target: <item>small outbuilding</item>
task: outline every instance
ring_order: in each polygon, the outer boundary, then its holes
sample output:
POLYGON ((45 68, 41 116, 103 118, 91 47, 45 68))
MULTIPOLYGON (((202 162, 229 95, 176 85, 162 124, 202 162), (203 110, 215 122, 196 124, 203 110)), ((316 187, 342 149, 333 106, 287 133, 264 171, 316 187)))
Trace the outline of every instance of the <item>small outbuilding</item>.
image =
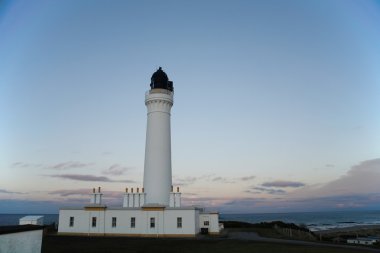
POLYGON ((357 238, 353 238, 347 239, 347 243, 352 244, 370 245, 374 245, 373 244, 380 241, 379 237, 359 237, 357 238))
POLYGON ((25 225, 29 224, 34 225, 38 225, 42 226, 44 222, 44 216, 25 216, 19 219, 19 225, 25 225))

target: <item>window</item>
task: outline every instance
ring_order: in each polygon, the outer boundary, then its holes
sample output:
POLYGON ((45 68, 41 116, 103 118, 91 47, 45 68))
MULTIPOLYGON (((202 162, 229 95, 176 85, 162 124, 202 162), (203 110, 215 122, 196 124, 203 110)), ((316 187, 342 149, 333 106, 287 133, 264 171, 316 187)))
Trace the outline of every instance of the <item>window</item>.
POLYGON ((92 217, 92 227, 96 227, 96 223, 97 219, 96 217, 92 217))
POLYGON ((150 219, 150 228, 155 228, 155 219, 156 218, 152 217, 150 219))
POLYGON ((209 226, 209 221, 204 221, 204 226, 209 226))
POLYGON ((177 217, 177 228, 182 228, 182 217, 177 217))
POLYGON ((74 225, 74 217, 70 217, 69 224, 70 227, 73 227, 74 225))
POLYGON ((135 219, 135 217, 131 217, 131 225, 130 223, 131 227, 131 228, 135 228, 136 217, 135 219))
POLYGON ((116 217, 112 217, 112 227, 116 227, 117 219, 116 217))

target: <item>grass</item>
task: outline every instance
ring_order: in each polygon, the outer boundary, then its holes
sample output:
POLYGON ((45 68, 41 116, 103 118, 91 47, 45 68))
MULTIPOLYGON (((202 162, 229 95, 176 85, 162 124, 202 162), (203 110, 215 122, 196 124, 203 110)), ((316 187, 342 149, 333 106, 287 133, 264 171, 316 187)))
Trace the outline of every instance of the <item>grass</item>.
POLYGON ((92 253, 111 252, 116 253, 120 252, 137 253, 152 252, 161 253, 185 253, 189 252, 204 253, 214 252, 217 253, 231 252, 270 253, 276 252, 287 253, 348 253, 363 252, 362 250, 356 249, 344 249, 313 246, 308 246, 273 243, 269 243, 246 241, 223 239, 212 239, 208 240, 190 239, 163 239, 141 238, 113 237, 86 237, 64 236, 45 236, 43 240, 42 253, 48 253, 52 252, 57 253, 65 252, 74 253, 92 253))
POLYGON ((286 223, 279 221, 268 222, 256 223, 255 224, 243 222, 231 221, 225 221, 224 224, 225 228, 232 232, 236 231, 247 232, 255 232, 261 236, 264 237, 283 239, 299 240, 308 241, 317 241, 316 235, 309 231, 306 227, 302 227, 292 223, 286 223))

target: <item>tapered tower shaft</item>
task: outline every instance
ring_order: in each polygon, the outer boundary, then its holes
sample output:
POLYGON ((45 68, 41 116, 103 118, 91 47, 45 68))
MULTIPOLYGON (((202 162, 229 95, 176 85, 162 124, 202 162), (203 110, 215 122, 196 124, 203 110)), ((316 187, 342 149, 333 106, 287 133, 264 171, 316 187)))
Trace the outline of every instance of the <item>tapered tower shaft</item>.
POLYGON ((145 204, 156 204, 169 206, 169 200, 172 183, 171 152, 171 140, 170 117, 171 108, 173 104, 173 89, 172 82, 168 81, 166 74, 160 69, 152 75, 151 90, 147 91, 145 98, 145 104, 147 107, 147 119, 146 142, 145 153, 144 176, 144 187, 146 195, 145 204))

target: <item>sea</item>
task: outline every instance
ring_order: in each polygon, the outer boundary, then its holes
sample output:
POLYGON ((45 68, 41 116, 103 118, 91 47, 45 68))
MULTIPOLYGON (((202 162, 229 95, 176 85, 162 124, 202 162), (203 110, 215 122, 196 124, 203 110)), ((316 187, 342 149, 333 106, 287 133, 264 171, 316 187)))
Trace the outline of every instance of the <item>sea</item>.
MULTIPOLYGON (((283 213, 261 213, 239 214, 220 214, 220 220, 239 221, 253 223, 276 221, 281 221, 289 223, 294 223, 298 225, 305 225, 312 231, 330 230, 330 229, 350 227, 360 225, 380 225, 380 210, 378 211, 346 211, 324 212, 305 212, 283 213)), ((58 214, 0 214, 0 226, 11 225, 18 225, 19 219, 27 215, 44 215, 44 224, 49 225, 53 223, 58 223, 58 214)))
POLYGON ((305 212, 283 213, 270 213, 238 214, 224 214, 220 215, 220 220, 227 220, 240 221, 252 223, 268 222, 273 221, 282 221, 288 223, 293 223, 299 225, 304 225, 312 231, 318 231, 357 226, 360 225, 380 225, 380 210, 376 211, 344 211, 322 212, 305 212))

